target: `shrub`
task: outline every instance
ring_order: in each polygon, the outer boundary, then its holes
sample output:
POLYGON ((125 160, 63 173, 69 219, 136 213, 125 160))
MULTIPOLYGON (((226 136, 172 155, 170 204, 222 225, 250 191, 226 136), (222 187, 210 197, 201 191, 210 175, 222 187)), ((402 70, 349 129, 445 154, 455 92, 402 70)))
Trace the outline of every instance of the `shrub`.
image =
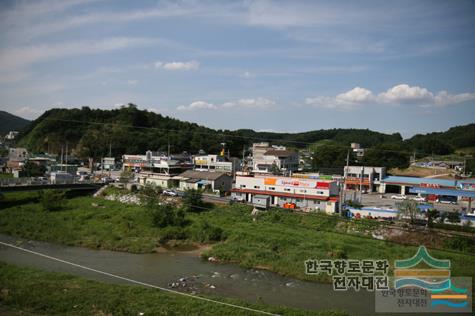
POLYGON ((462 251, 467 252, 471 252, 475 251, 475 246, 474 241, 470 238, 461 236, 457 236, 457 237, 450 238, 445 240, 444 242, 444 246, 449 249, 462 251))
POLYGON ((206 221, 204 221, 192 226, 191 231, 192 238, 196 241, 200 242, 219 241, 224 240, 226 237, 224 231, 219 227, 211 225, 206 221))
POLYGON ((186 222, 185 219, 185 212, 181 209, 175 209, 172 205, 166 204, 161 204, 163 205, 158 204, 151 210, 152 220, 154 226, 163 228, 169 226, 175 226, 179 227, 184 226, 186 222))
POLYGON ((64 195, 64 191, 52 190, 43 190, 39 192, 39 195, 40 203, 44 211, 58 211, 64 208, 66 200, 65 199, 64 195))
POLYGON ((192 189, 186 189, 184 193, 183 200, 183 204, 185 208, 185 211, 190 212, 199 212, 203 211, 204 204, 202 200, 202 193, 200 190, 192 189))

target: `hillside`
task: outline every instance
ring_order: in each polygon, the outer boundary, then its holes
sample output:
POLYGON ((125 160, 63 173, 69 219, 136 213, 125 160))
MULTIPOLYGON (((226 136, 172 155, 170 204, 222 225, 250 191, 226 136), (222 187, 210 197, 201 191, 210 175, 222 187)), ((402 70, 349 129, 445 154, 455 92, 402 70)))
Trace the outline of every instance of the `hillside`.
POLYGON ((420 153, 431 154, 444 155, 453 153, 456 149, 460 149, 475 146, 475 124, 470 124, 466 125, 453 127, 444 132, 436 132, 423 135, 418 134, 407 140, 405 142, 410 148, 418 149, 420 153))
POLYGON ((134 104, 119 109, 109 110, 92 109, 85 107, 78 109, 50 109, 27 127, 19 143, 34 151, 44 151, 57 152, 68 143, 69 148, 74 150, 75 154, 81 157, 99 157, 107 154, 111 144, 113 155, 117 156, 126 153, 143 153, 148 149, 166 151, 169 143, 173 152, 190 151, 194 153, 201 149, 210 152, 218 152, 220 148, 220 143, 225 142, 230 149, 232 155, 241 156, 243 147, 248 146, 253 142, 266 141, 298 148, 304 148, 312 143, 328 139, 337 144, 348 146, 352 142, 359 142, 364 146, 374 146, 381 143, 398 143, 403 140, 399 134, 390 135, 363 129, 342 129, 320 130, 301 133, 279 133, 257 132, 250 130, 239 130, 235 131, 210 129, 194 123, 186 122, 151 112, 140 110, 134 104))
POLYGON ((4 111, 0 111, 0 135, 2 136, 13 130, 18 131, 22 130, 24 127, 30 123, 30 121, 14 115, 4 111))

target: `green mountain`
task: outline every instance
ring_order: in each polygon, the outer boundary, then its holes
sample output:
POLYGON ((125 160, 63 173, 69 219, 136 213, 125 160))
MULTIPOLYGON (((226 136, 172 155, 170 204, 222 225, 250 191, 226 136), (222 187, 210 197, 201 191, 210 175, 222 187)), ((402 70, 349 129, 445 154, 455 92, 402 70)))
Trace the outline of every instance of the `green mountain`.
POLYGON ((406 142, 409 147, 416 149, 421 153, 430 155, 431 154, 444 155, 453 153, 455 149, 457 149, 475 146, 475 124, 469 124, 467 125, 453 127, 444 132, 436 132, 423 135, 418 134, 407 140, 406 142))
POLYGON ((2 136, 6 134, 10 131, 20 131, 26 126, 30 123, 30 121, 14 115, 4 111, 0 111, 0 135, 2 136))
POLYGON ((109 110, 92 109, 85 107, 78 109, 52 109, 47 111, 28 126, 19 143, 34 151, 58 152, 67 144, 79 157, 100 157, 108 154, 110 145, 113 156, 118 156, 124 153, 143 153, 147 150, 159 150, 166 151, 169 144, 172 152, 190 151, 194 153, 201 149, 207 152, 219 152, 222 142, 226 143, 232 155, 241 156, 243 148, 249 146, 252 142, 267 141, 296 148, 305 148, 316 142, 324 140, 330 140, 336 144, 348 146, 352 142, 358 142, 367 147, 382 143, 402 142, 402 137, 398 134, 389 135, 364 129, 340 129, 322 130, 300 133, 280 133, 258 132, 251 130, 215 130, 193 123, 182 121, 155 113, 137 109, 136 105, 130 104, 119 109, 109 110))

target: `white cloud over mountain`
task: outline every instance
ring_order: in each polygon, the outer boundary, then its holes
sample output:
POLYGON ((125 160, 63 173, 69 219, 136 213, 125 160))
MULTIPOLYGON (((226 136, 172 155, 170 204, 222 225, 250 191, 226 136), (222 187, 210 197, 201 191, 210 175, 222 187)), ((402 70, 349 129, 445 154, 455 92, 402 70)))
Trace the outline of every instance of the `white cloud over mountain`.
POLYGON ((399 84, 383 92, 376 94, 366 88, 357 87, 333 97, 324 96, 310 97, 305 99, 305 103, 312 106, 324 108, 329 108, 352 109, 362 105, 374 104, 385 105, 393 105, 408 104, 423 107, 440 107, 452 105, 472 100, 475 100, 475 93, 471 93, 451 94, 446 91, 441 91, 434 93, 425 88, 417 86, 410 86, 407 84, 399 84))

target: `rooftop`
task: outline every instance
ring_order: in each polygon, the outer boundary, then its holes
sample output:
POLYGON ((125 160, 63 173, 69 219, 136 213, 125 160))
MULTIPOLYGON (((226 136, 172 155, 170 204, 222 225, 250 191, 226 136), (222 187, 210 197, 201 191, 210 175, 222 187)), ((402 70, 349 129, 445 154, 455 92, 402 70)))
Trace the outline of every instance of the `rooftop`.
POLYGON ((215 180, 221 177, 222 176, 227 175, 227 173, 214 171, 214 172, 205 171, 187 170, 179 175, 179 177, 183 178, 194 179, 198 179, 215 180))

